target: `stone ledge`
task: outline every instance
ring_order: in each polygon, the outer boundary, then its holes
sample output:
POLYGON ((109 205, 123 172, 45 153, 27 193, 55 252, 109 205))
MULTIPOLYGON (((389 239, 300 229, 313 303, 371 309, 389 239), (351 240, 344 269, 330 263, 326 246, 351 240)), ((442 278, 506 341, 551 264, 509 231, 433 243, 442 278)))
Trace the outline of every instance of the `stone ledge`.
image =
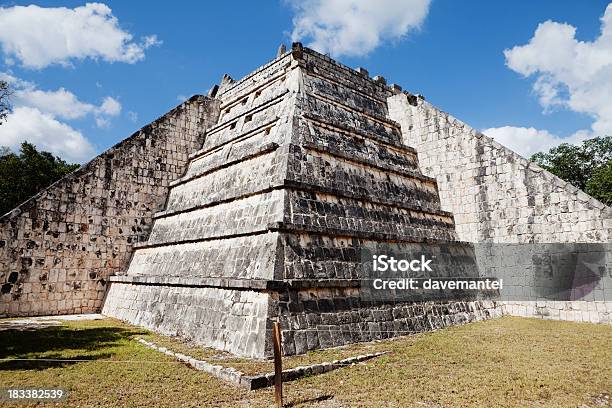
MULTIPOLYGON (((441 228, 437 230, 441 233, 447 233, 451 236, 436 238, 415 235, 410 237, 401 234, 385 233, 373 231, 365 231, 298 224, 287 222, 276 221, 268 224, 264 227, 243 233, 214 235, 185 240, 158 242, 154 243, 144 242, 138 242, 133 245, 133 249, 136 250, 168 246, 219 240, 223 240, 254 235, 259 235, 271 232, 308 233, 319 235, 333 236, 352 237, 370 240, 378 240, 386 242, 421 243, 443 243, 454 244, 463 242, 456 240, 452 228, 444 229, 441 228)), ((432 213, 432 211, 422 211, 426 213, 432 213)))
MULTIPOLYGON (((244 84, 249 79, 271 67, 276 63, 280 62, 284 59, 291 55, 291 50, 290 50, 279 57, 272 60, 255 70, 243 77, 239 79, 220 92, 218 96, 224 95, 229 93, 239 86, 244 84)), ((241 96, 233 98, 235 99, 239 99, 245 95, 241 95, 241 96)))
MULTIPOLYGON (((257 148, 252 152, 234 160, 227 161, 217 166, 208 169, 200 173, 194 174, 188 177, 184 177, 176 180, 170 183, 169 186, 173 187, 184 184, 193 180, 200 178, 217 171, 231 166, 257 157, 275 150, 279 147, 278 143, 272 142, 268 142, 257 148)), ((175 213, 168 211, 160 211, 153 216, 157 218, 175 213)))
POLYGON ((351 106, 329 96, 318 93, 307 91, 306 94, 311 96, 315 98, 336 106, 347 111, 353 112, 368 118, 369 119, 378 122, 384 126, 385 125, 395 129, 400 130, 401 128, 400 124, 393 120, 383 116, 378 115, 360 108, 351 106))
POLYGON ((419 180, 425 183, 436 184, 436 179, 420 173, 404 170, 383 164, 378 164, 373 160, 361 159, 348 155, 333 147, 329 146, 319 146, 310 142, 303 142, 302 144, 305 148, 340 158, 350 162, 377 169, 382 171, 394 173, 403 177, 419 180))
POLYGON ((244 94, 238 96, 227 102, 221 103, 220 108, 221 112, 228 108, 232 108, 240 104, 243 99, 260 90, 265 89, 275 84, 280 79, 286 76, 289 71, 285 69, 291 66, 288 64, 283 71, 279 70, 277 74, 267 79, 263 82, 255 87, 251 88, 244 94))
POLYGON ((240 289, 260 291, 311 288, 336 288, 359 287, 361 281, 354 279, 306 279, 284 280, 244 279, 218 277, 183 277, 161 276, 133 275, 116 275, 109 278, 109 282, 136 284, 162 286, 214 287, 219 288, 240 289))
POLYGON ((282 189, 282 184, 277 186, 271 185, 266 186, 258 190, 249 192, 235 196, 226 198, 211 202, 192 206, 192 207, 185 208, 178 210, 166 210, 160 211, 154 214, 153 217, 155 219, 173 216, 181 214, 195 211, 228 203, 235 201, 243 200, 256 195, 261 195, 277 190, 282 189))
MULTIPOLYGON (((166 348, 137 337, 137 341, 147 347, 163 353, 187 364, 197 370, 206 372, 216 377, 233 385, 249 390, 253 390, 273 386, 275 375, 274 373, 270 373, 248 376, 237 370, 231 367, 226 367, 219 365, 214 365, 205 361, 196 359, 190 356, 180 353, 174 352, 166 348)), ((387 354, 389 352, 377 352, 343 359, 306 366, 299 366, 291 369, 283 370, 282 374, 283 382, 296 380, 300 378, 325 373, 340 368, 348 366, 387 354)))
MULTIPOLYGON (((328 76, 324 73, 326 71, 320 71, 316 72, 308 69, 308 66, 304 65, 300 67, 307 71, 307 75, 316 78, 332 83, 338 86, 345 87, 346 85, 342 83, 335 79, 328 76)), ((355 89, 348 89, 358 95, 382 104, 386 105, 386 100, 380 99, 375 96, 362 91, 357 88, 355 89)), ((370 76, 361 76, 365 79, 370 79, 370 76)))
POLYGON ((263 290, 268 289, 269 281, 264 280, 248 279, 220 278, 181 277, 159 276, 133 275, 125 275, 121 276, 111 276, 109 279, 110 282, 163 286, 178 286, 201 287, 218 287, 240 289, 248 289, 263 290))
POLYGON ((203 148, 189 155, 187 159, 192 160, 198 159, 216 150, 220 149, 224 146, 232 142, 237 141, 244 138, 245 139, 251 136, 253 136, 267 127, 274 124, 279 118, 278 116, 274 116, 273 118, 261 125, 242 133, 237 134, 236 136, 220 144, 216 145, 212 147, 203 148))
POLYGON ((211 135, 216 133, 226 127, 237 121, 241 117, 254 114, 264 110, 273 105, 280 103, 288 93, 290 90, 286 90, 278 95, 268 100, 263 103, 243 112, 240 114, 235 116, 230 120, 220 123, 206 130, 206 136, 211 135))
POLYGON ((378 134, 354 127, 349 126, 341 123, 335 123, 319 115, 305 112, 302 115, 305 119, 316 122, 323 126, 337 131, 341 133, 354 134, 380 144, 388 146, 400 151, 408 153, 417 157, 417 153, 415 149, 409 146, 399 143, 395 143, 391 140, 386 139, 378 135, 378 134))
MULTIPOLYGON (((334 228, 310 225, 304 225, 282 222, 275 222, 268 225, 268 231, 291 232, 308 233, 320 235, 349 237, 360 238, 366 240, 375 240, 385 242, 418 243, 437 243, 454 244, 460 242, 452 240, 452 237, 435 238, 431 238, 420 236, 407 237, 401 234, 386 233, 371 231, 362 231, 347 229, 334 228)), ((439 229, 444 232, 451 231, 451 229, 445 230, 439 229)))
MULTIPOLYGON (((217 201, 178 210, 163 210, 158 212, 153 215, 153 219, 168 217, 190 212, 248 198, 255 195, 264 194, 274 190, 285 189, 324 193, 380 205, 388 206, 421 213, 445 217, 453 219, 453 213, 441 210, 414 205, 399 201, 380 198, 374 198, 329 187, 318 186, 298 181, 286 179, 275 185, 269 185, 259 190, 236 196, 222 199, 217 201)), ((264 146, 256 152, 254 152, 252 158, 259 155, 265 154, 278 149, 278 145, 273 142, 264 146)), ((133 248, 143 248, 156 246, 160 246, 160 244, 151 245, 146 242, 135 243, 133 248)), ((198 239, 194 241, 218 239, 222 239, 227 237, 221 236, 198 239)), ((192 177, 195 179, 200 175, 192 177)), ((246 157, 240 160, 246 160, 246 157)))
POLYGON ((303 48, 303 52, 333 65, 334 66, 339 68, 346 72, 350 75, 363 79, 379 88, 384 91, 390 92, 389 87, 373 80, 373 79, 368 76, 365 76, 356 70, 341 63, 325 55, 315 51, 312 49, 306 47, 303 48))
POLYGON ((338 196, 376 204, 394 207, 412 211, 452 218, 453 217, 453 213, 447 211, 429 208, 425 208, 421 206, 408 204, 404 201, 395 200, 379 197, 375 198, 362 194, 341 190, 337 188, 316 185, 294 180, 286 179, 278 188, 282 188, 282 187, 313 192, 330 194, 338 196))
POLYGON ((217 235, 213 235, 205 237, 175 241, 158 242, 154 243, 149 243, 148 241, 135 243, 133 246, 133 250, 141 249, 154 248, 168 246, 185 244, 219 240, 223 240, 242 237, 249 236, 265 234, 269 232, 271 229, 266 227, 258 230, 253 230, 249 232, 233 234, 217 235))

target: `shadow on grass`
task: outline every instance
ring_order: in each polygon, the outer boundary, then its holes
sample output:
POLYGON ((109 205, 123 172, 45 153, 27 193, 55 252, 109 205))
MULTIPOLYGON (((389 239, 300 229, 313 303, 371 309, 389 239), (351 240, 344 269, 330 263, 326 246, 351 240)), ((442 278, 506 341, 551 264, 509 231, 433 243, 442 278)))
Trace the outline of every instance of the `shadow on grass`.
POLYGON ((315 397, 296 400, 296 401, 283 405, 286 407, 293 407, 301 404, 310 403, 317 403, 325 401, 330 400, 335 397, 333 395, 325 394, 327 395, 323 395, 315 397))
MULTIPOLYGON (((129 340, 132 336, 147 334, 143 331, 112 327, 81 328, 77 329, 64 326, 57 326, 44 328, 37 330, 8 330, 0 331, 0 359, 37 359, 35 358, 58 360, 64 359, 71 360, 94 360, 108 358, 113 356, 109 349, 117 345, 123 340, 129 340)), ((5 361, 0 362, 0 370, 16 370, 43 369, 51 367, 60 367, 76 363, 68 361, 5 361)))
POLYGON ((42 370, 50 368, 57 368, 66 367, 80 362, 93 361, 100 359, 109 358, 113 355, 110 353, 99 353, 94 355, 72 355, 68 358, 60 355, 46 355, 40 359, 32 360, 19 360, 19 359, 0 362, 0 371, 29 370, 42 370))

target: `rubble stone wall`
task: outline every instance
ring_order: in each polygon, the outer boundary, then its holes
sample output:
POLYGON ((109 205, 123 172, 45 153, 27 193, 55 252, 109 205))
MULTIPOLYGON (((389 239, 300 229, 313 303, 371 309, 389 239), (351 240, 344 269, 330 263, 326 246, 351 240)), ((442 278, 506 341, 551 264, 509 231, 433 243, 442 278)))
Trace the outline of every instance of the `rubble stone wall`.
POLYGON ((195 96, 113 147, 0 218, 0 316, 16 316, 100 312, 109 276, 127 270, 134 244, 146 240, 149 235, 153 214, 164 207, 170 182, 184 175, 190 154, 202 147, 204 130, 217 121, 219 102, 207 97, 195 96))

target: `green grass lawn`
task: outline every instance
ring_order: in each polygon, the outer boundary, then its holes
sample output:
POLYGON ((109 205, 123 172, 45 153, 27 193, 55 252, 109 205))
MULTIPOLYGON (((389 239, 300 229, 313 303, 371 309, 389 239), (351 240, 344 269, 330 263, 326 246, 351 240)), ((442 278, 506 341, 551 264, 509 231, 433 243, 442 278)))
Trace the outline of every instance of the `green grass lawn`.
MULTIPOLYGON (((285 401, 290 406, 351 407, 591 407, 606 406, 602 395, 612 394, 612 327, 608 326, 505 317, 501 319, 455 327, 436 332, 324 351, 284 360, 286 367, 377 351, 390 351, 388 355, 364 363, 285 384, 285 401)), ((80 362, 0 362, 0 387, 60 387, 69 390, 68 400, 56 406, 93 407, 194 407, 198 406, 257 407, 273 406, 272 389, 250 392, 239 389, 175 361, 163 354, 149 349, 134 340, 139 337, 211 362, 233 366, 244 372, 271 372, 271 364, 231 358, 220 353, 154 334, 113 320, 107 320, 67 322, 61 326, 25 331, 10 330, 0 331, 0 358, 34 358, 87 360, 80 362)), ((29 406, 17 402, 15 408, 29 406)))

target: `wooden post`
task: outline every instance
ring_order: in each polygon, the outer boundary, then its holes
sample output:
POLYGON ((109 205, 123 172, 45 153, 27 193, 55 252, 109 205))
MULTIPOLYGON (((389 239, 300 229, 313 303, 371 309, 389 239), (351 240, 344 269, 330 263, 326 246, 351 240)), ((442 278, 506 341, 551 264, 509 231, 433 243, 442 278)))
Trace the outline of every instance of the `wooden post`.
POLYGON ((274 322, 273 329, 273 339, 274 359, 275 377, 274 375, 275 383, 275 401, 278 408, 282 408, 283 404, 282 389, 282 370, 281 347, 281 337, 280 322, 274 322))

